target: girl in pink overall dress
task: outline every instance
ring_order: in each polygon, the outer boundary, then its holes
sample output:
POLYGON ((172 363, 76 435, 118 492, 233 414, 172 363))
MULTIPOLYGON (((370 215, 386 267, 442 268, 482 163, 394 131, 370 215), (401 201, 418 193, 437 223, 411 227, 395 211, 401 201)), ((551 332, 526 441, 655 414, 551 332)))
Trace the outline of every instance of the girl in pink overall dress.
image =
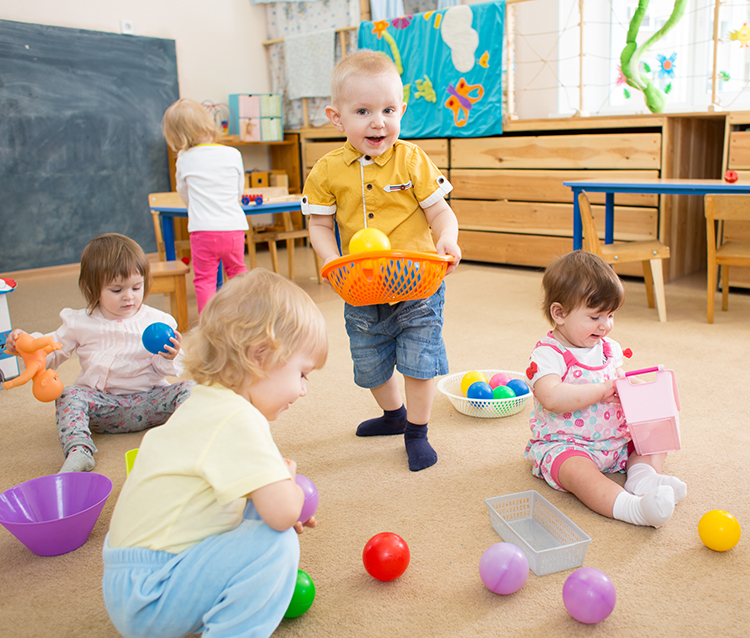
MULTIPOLYGON (((601 401, 576 411, 559 414, 546 410, 536 397, 530 418, 532 436, 525 450, 525 458, 533 463, 532 471, 535 476, 545 479, 553 488, 564 491, 557 481, 558 470, 563 461, 572 456, 581 456, 592 459, 601 472, 625 472, 629 453, 632 449, 630 435, 619 403, 601 401)), ((575 385, 606 382, 617 377, 617 369, 621 367, 623 354, 618 344, 607 339, 602 339, 600 350, 604 361, 602 365, 592 366, 581 364, 570 351, 550 334, 537 343, 536 349, 551 350, 562 357, 566 370, 561 381, 575 385), (613 356, 613 350, 618 351, 618 357, 613 356)), ((531 362, 537 364, 537 369, 532 378, 544 370, 532 352, 531 362)))
POLYGON ((530 419, 532 434, 524 455, 533 465, 532 473, 556 489, 573 493, 588 507, 601 515, 638 525, 660 527, 672 516, 676 504, 686 496, 687 486, 677 478, 661 474, 667 454, 641 456, 635 453, 631 444, 631 437, 615 392, 614 380, 622 373, 623 352, 617 342, 606 338, 614 324, 614 315, 623 303, 624 291, 621 282, 610 266, 598 256, 582 251, 574 251, 556 260, 547 268, 542 282, 545 295, 543 310, 554 329, 536 345, 526 372, 536 400, 530 419), (624 488, 603 473, 628 472, 624 488))

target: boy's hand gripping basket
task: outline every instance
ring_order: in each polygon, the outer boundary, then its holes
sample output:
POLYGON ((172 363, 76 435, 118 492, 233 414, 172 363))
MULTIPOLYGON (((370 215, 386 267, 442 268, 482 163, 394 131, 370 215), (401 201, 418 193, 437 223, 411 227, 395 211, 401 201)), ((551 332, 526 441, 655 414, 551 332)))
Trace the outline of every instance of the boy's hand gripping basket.
POLYGON ((647 455, 680 450, 679 413, 680 407, 675 375, 672 370, 665 370, 660 366, 628 372, 625 377, 615 380, 615 385, 636 450, 639 455, 647 455), (632 383, 629 377, 656 371, 656 380, 636 384, 632 383))
POLYGON ((421 299, 427 298, 436 292, 442 282, 449 264, 453 261, 452 256, 443 256, 431 253, 386 250, 359 253, 343 256, 330 261, 322 268, 322 276, 327 278, 334 290, 350 305, 361 306, 421 299))

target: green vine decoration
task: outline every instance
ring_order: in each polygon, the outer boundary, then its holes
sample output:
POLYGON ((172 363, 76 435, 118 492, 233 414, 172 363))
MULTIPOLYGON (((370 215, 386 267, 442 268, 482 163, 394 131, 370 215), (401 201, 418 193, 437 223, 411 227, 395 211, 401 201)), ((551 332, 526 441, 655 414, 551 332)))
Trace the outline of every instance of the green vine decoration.
POLYGON ((638 47, 636 40, 640 26, 649 4, 649 0, 640 0, 629 27, 625 46, 620 57, 622 71, 628 85, 643 92, 647 106, 652 113, 658 113, 663 112, 666 102, 665 93, 655 86, 648 76, 639 72, 640 59, 645 51, 667 34, 680 21, 685 11, 687 0, 676 0, 672 14, 664 25, 642 45, 638 47))

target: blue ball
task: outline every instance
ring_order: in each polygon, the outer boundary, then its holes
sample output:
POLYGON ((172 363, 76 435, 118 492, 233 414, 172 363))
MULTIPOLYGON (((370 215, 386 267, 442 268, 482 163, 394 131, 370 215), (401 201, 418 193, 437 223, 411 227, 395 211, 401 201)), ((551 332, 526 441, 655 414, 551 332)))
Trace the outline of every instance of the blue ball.
POLYGON ((519 379, 511 379, 506 385, 507 387, 512 389, 515 392, 516 396, 521 396, 529 393, 529 389, 527 385, 523 380, 519 379))
POLYGON ((467 398, 474 399, 493 399, 493 390, 489 383, 480 381, 477 381, 470 385, 467 391, 467 398))
POLYGON ((164 346, 172 346, 170 339, 175 337, 175 333, 169 325, 160 322, 156 322, 148 326, 144 331, 142 337, 142 342, 145 348, 150 352, 154 354, 161 352, 167 352, 164 346))

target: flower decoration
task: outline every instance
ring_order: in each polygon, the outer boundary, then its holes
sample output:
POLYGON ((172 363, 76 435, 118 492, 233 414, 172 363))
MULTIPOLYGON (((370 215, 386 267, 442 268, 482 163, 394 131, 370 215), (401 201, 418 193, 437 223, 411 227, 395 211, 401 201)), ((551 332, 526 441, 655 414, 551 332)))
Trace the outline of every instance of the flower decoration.
POLYGON ((674 67, 674 63, 678 54, 674 51, 668 58, 661 54, 655 54, 660 64, 660 69, 658 73, 658 77, 668 77, 672 78, 675 76, 674 67))
POLYGON ((378 39, 382 38, 382 36, 386 31, 390 23, 386 20, 377 21, 373 22, 373 28, 372 33, 377 35, 378 39))

